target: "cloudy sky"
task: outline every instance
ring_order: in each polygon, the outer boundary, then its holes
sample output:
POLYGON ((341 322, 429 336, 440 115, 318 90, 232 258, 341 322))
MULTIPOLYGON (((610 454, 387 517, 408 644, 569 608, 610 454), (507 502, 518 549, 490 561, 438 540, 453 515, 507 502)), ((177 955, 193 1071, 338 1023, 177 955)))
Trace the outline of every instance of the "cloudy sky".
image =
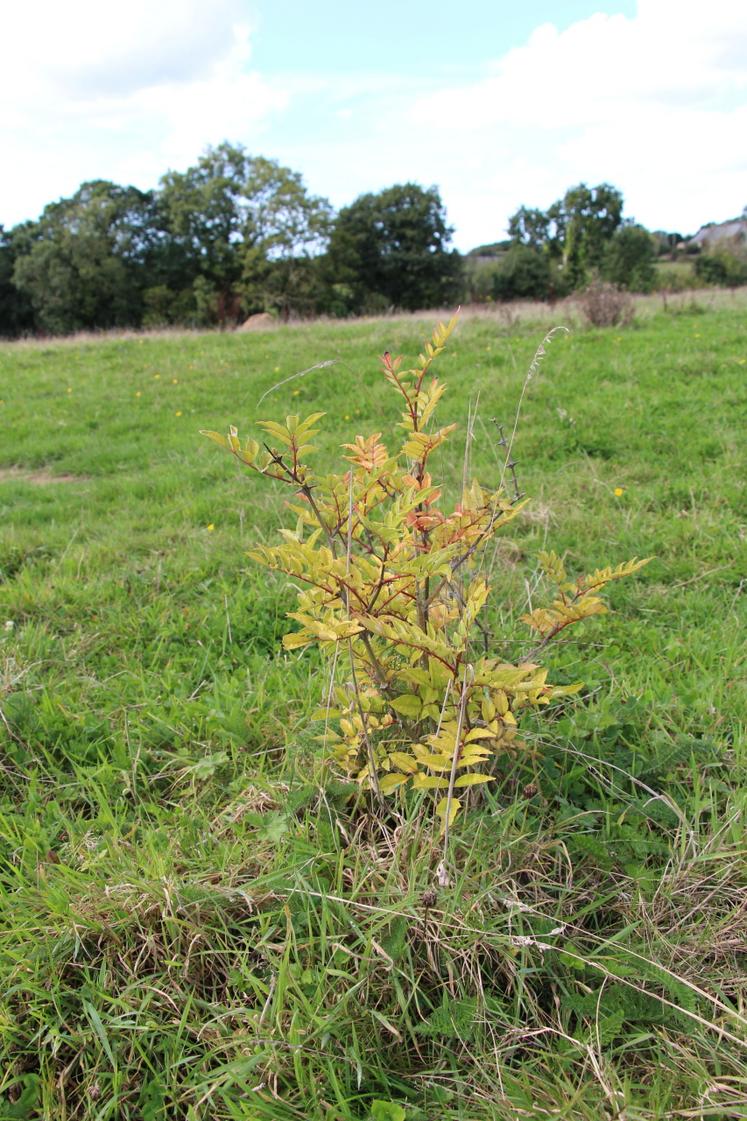
POLYGON ((0 95, 0 222, 7 227, 38 215, 46 203, 72 193, 85 179, 104 178, 144 188, 155 186, 164 170, 186 168, 209 145, 228 139, 301 171, 309 188, 341 207, 361 193, 408 180, 439 185, 460 250, 502 237, 509 216, 521 203, 545 208, 572 183, 610 181, 624 193, 627 215, 651 227, 693 233, 702 222, 735 216, 747 203, 747 4, 742 0, 474 0, 377 0, 376 5, 327 0, 133 0, 124 5, 106 0, 27 0, 4 10, 0 95))

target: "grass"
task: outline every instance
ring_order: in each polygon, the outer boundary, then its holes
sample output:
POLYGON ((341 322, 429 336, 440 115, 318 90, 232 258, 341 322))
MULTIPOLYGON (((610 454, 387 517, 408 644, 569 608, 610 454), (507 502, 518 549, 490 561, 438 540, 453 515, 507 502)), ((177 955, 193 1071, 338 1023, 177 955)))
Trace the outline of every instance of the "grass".
MULTIPOLYGON (((644 554, 656 558, 639 576, 612 587, 615 615, 556 647, 549 658, 554 679, 586 681, 584 699, 532 733, 530 752, 505 762, 500 781, 457 827, 458 880, 447 890, 434 890, 439 838, 409 807, 398 807, 386 822, 353 807, 348 786, 320 759, 309 718, 322 686, 318 661, 280 652, 292 590, 245 559, 251 544, 271 538, 284 517, 279 499, 196 435, 199 428, 249 427, 258 398, 276 382, 319 361, 336 360, 269 395, 260 416, 327 409, 326 460, 353 433, 392 429, 397 407, 383 392, 374 356, 385 350, 415 354, 431 322, 417 319, 317 326, 260 333, 90 339, 0 346, 0 713, 3 776, 0 791, 0 1119, 236 1121, 240 1119, 595 1119, 733 1118, 747 1116, 745 961, 747 922, 744 647, 746 362, 743 310, 690 305, 656 311, 625 331, 578 331, 554 342, 527 395, 515 449, 522 487, 533 497, 526 516, 501 539, 493 620, 500 649, 519 650, 515 617, 535 588, 537 551, 552 546, 578 571, 644 554)), ((440 370, 449 386, 442 417, 461 420, 480 393, 473 466, 488 479, 497 471, 489 418, 511 423, 524 374, 545 328, 476 317, 465 321, 440 370)), ((461 451, 456 441, 440 463, 446 477, 457 478, 461 451)))

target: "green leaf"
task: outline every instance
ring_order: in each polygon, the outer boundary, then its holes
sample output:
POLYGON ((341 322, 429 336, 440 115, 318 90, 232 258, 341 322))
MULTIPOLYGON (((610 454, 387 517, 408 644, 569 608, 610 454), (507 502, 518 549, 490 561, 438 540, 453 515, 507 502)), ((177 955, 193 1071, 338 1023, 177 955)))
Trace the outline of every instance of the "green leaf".
POLYGON ((113 1068, 116 1070, 117 1064, 103 1023, 97 1011, 89 1001, 83 1001, 83 1008, 113 1068))
POLYGON ((417 1025, 415 1030, 418 1034, 430 1037, 442 1037, 448 1039, 459 1039, 465 1042, 470 1040, 474 1032, 477 1009, 477 1001, 473 996, 455 1000, 445 997, 441 1006, 437 1007, 425 1021, 417 1025))
POLYGON ((391 701, 391 708, 405 716, 415 719, 419 717, 422 706, 420 698, 413 694, 404 694, 391 701))
POLYGON ((401 1106, 394 1102, 382 1100, 374 1100, 371 1104, 370 1121, 406 1121, 406 1112, 401 1106))

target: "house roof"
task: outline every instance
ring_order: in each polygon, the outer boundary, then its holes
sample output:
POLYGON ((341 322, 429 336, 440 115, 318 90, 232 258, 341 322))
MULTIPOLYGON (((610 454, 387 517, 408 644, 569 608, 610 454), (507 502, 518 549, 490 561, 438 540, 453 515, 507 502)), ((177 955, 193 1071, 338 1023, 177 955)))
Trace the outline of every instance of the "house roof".
POLYGON ((687 244, 705 247, 727 240, 738 239, 747 239, 747 219, 733 219, 725 222, 710 224, 702 227, 693 237, 688 240, 687 244))

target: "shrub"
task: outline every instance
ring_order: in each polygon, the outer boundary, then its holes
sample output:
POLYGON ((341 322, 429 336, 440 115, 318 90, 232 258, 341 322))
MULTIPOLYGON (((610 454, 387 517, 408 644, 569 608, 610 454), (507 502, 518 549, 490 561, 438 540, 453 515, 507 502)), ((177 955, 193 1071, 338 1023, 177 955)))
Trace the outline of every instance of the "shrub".
POLYGON ((619 326, 626 325, 632 321, 634 313, 633 300, 628 292, 612 284, 596 279, 578 296, 578 304, 585 320, 588 324, 599 327, 619 326))
POLYGON ((631 224, 618 228, 612 237, 606 249, 604 259, 604 275, 607 280, 618 286, 634 292, 650 292, 654 287, 656 276, 654 264, 655 256, 655 244, 653 238, 643 227, 631 224))
POLYGON ((529 299, 545 300, 550 293, 551 281, 550 262, 546 253, 523 245, 514 245, 499 262, 493 281, 493 297, 498 300, 529 299))
MULTIPOLYGON (((316 645, 328 659, 331 681, 316 717, 325 724, 321 738, 341 768, 380 799, 406 789, 433 792, 446 837, 468 788, 492 781, 491 762, 497 755, 519 751, 518 727, 524 716, 581 687, 552 685, 536 655, 566 627, 607 610, 598 594, 604 585, 641 567, 638 560, 573 581, 554 552, 540 555, 544 571, 556 591, 550 607, 537 607, 522 618, 535 634, 534 648, 514 664, 476 649, 477 622, 491 591, 479 561, 495 533, 515 518, 524 503, 518 494, 465 478, 460 499, 451 510, 443 510, 442 491, 432 476, 433 453, 447 440, 456 425, 434 426, 434 417, 445 388, 431 372, 456 323, 438 326, 412 369, 386 352, 381 360, 383 379, 404 405, 397 446, 391 451, 378 431, 343 445, 345 465, 337 474, 319 473, 310 466, 321 413, 258 423, 264 438, 240 441, 237 431, 204 433, 254 471, 290 487, 295 526, 281 530, 281 543, 252 550, 252 558, 298 583, 297 609, 289 614, 298 626, 282 640, 288 652, 316 645)), ((515 480, 510 453, 503 473, 515 480)), ((530 375, 545 352, 541 346, 530 375)))
POLYGON ((702 254, 696 258, 694 267, 696 275, 700 281, 707 284, 732 288, 747 284, 747 247, 744 242, 737 239, 732 239, 721 244, 711 251, 702 254))
POLYGON ((664 293, 676 293, 689 291, 698 287, 698 279, 690 262, 674 262, 668 265, 664 264, 657 265, 655 276, 655 290, 664 293))

